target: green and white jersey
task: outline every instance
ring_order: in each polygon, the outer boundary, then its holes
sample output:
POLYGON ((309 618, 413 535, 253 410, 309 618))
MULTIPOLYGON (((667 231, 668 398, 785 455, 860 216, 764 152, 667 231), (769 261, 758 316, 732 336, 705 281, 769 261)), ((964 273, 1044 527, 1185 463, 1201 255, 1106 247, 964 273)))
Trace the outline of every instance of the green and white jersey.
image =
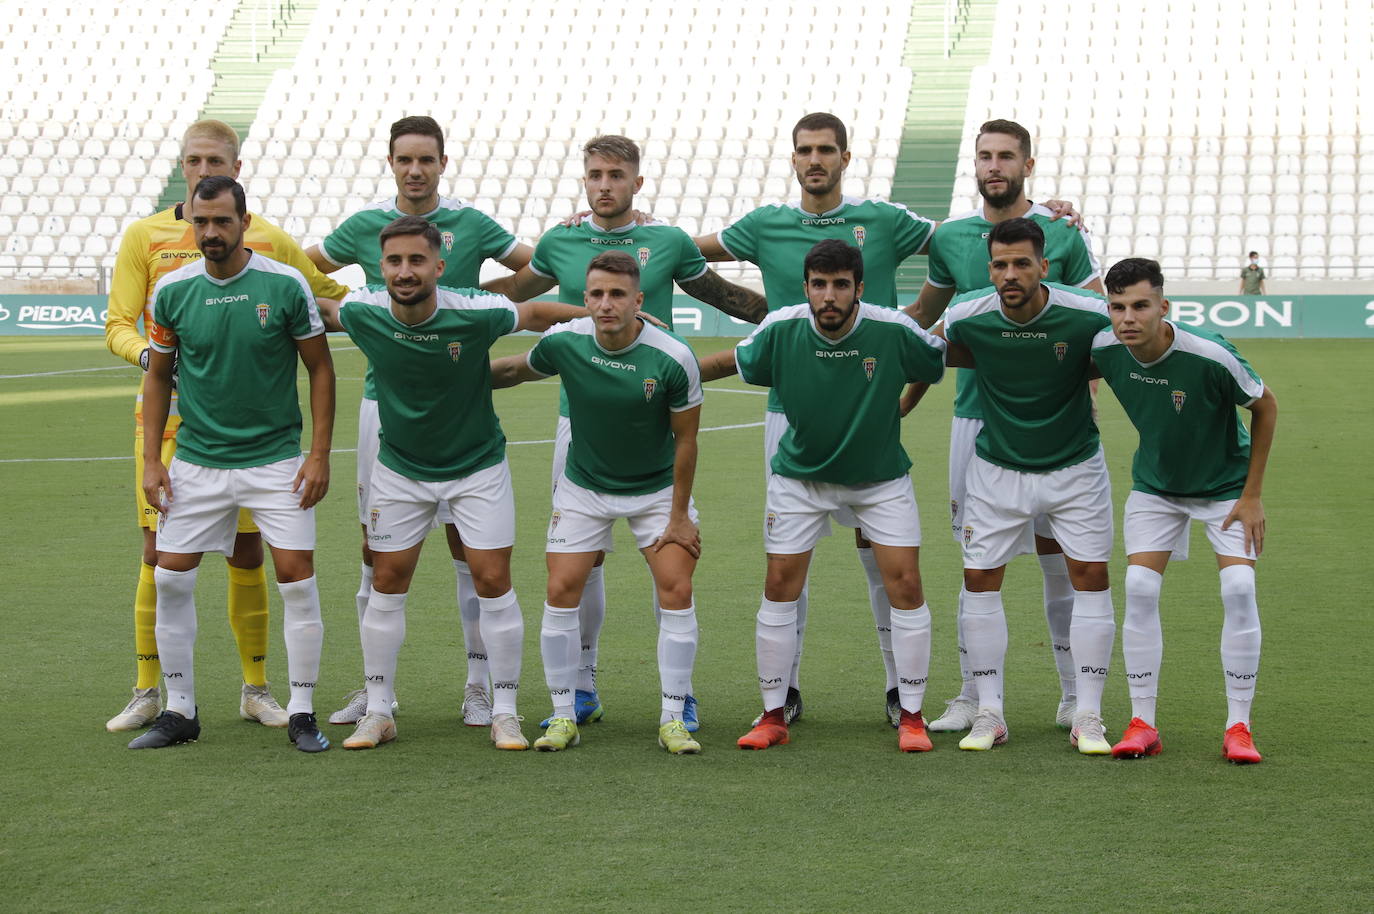
POLYGON ((1251 437, 1238 415, 1237 406, 1249 406, 1265 392, 1260 378, 1227 340, 1209 331, 1188 329, 1167 321, 1174 331, 1174 342, 1159 359, 1142 365, 1110 329, 1100 332, 1093 342, 1093 359, 1139 433, 1139 445, 1133 460, 1133 489, 1165 497, 1228 500, 1239 496, 1247 478, 1251 437))
POLYGON ((297 269, 251 251, 246 267, 232 278, 221 280, 210 275, 202 258, 167 274, 155 285, 150 345, 162 353, 178 352, 178 399, 181 424, 177 434, 177 456, 188 463, 215 468, 255 467, 299 456, 302 421, 297 392, 297 341, 321 335, 325 330, 307 282, 297 269))
POLYGON ((752 334, 736 346, 735 357, 742 378, 750 383, 770 387, 777 393, 789 424, 771 464, 773 472, 787 477, 847 485, 877 483, 904 475, 912 464, 901 444, 899 402, 904 384, 916 381, 937 383, 943 375, 945 342, 922 329, 903 312, 861 302, 853 327, 841 340, 830 340, 817 329, 808 303, 772 311, 752 334))
MULTIPOLYGON (((993 227, 980 208, 950 218, 941 223, 930 240, 928 281, 932 286, 955 289, 957 295, 990 286, 987 239, 993 227)), ((1049 262, 1049 281, 1080 288, 1100 277, 1100 270, 1085 229, 1071 225, 1065 219, 1054 220, 1052 212, 1042 205, 1034 204, 1025 216, 1041 228, 1045 236, 1045 257, 1049 262)), ((972 369, 961 369, 957 371, 954 416, 962 418, 982 419, 972 369)))
POLYGON ((518 328, 519 316, 515 304, 502 296, 475 289, 438 288, 436 313, 416 326, 402 323, 392 313, 390 296, 385 288, 369 287, 352 293, 339 309, 339 321, 374 367, 381 429, 379 460, 389 468, 412 480, 435 482, 456 479, 499 463, 504 457, 505 438, 492 404, 489 349, 494 341, 518 328))
POLYGON ((1004 315, 997 292, 955 304, 945 314, 947 340, 969 347, 977 364, 976 379, 985 423, 975 442, 976 455, 995 464, 1022 472, 1047 472, 1076 464, 1093 456, 1099 448, 1099 434, 1092 416, 1088 385, 1093 341, 1098 332, 1111 325, 1104 300, 1047 286, 1048 301, 1040 313, 1025 324, 1017 324, 1004 315))
POLYGON ((564 472, 573 483, 596 492, 619 495, 644 495, 672 486, 676 443, 671 428, 671 414, 699 406, 703 399, 699 366, 692 349, 679 337, 645 323, 637 339, 627 347, 616 351, 604 349, 597 340, 592 318, 582 318, 551 327, 526 356, 532 370, 544 375, 560 374, 569 401, 572 436, 564 472))
MULTIPOLYGON (((819 215, 805 212, 797 202, 759 207, 718 233, 719 242, 734 259, 756 264, 761 270, 770 311, 805 297, 803 265, 806 254, 820 240, 837 239, 861 248, 864 264, 864 301, 886 308, 897 308, 896 271, 899 264, 924 248, 936 224, 896 203, 845 196, 837 208, 819 215)), ((783 411, 773 391, 768 399, 768 411, 783 411)))
MULTIPOLYGON (((706 261, 690 236, 683 230, 660 221, 642 225, 632 224, 606 231, 588 219, 578 226, 556 226, 548 230, 537 243, 530 265, 531 271, 558 282, 558 301, 583 306, 587 265, 596 256, 607 251, 621 251, 637 259, 641 270, 640 287, 645 296, 642 310, 672 327, 673 282, 691 281, 704 275, 708 269, 706 261)), ((569 416, 567 393, 564 389, 560 394, 560 415, 569 416)))
MULTIPOLYGON (((510 254, 519 241, 489 216, 458 199, 440 197, 438 206, 423 217, 439 229, 441 240, 440 256, 446 263, 439 285, 455 288, 477 288, 481 266, 486 259, 501 260, 510 254)), ((379 235, 384 227, 404 214, 395 206, 395 197, 378 200, 348 217, 320 243, 320 249, 326 259, 339 266, 356 264, 362 268, 368 285, 381 287, 384 283, 380 268, 381 254, 379 235)), ((376 389, 370 365, 365 376, 363 397, 376 400, 376 389)))

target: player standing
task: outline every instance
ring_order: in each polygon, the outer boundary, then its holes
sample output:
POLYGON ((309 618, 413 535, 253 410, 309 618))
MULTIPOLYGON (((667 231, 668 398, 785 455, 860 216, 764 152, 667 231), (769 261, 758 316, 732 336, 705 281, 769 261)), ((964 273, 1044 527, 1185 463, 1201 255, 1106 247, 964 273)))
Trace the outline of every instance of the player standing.
MULTIPOLYGON (((1026 198, 1025 181, 1034 171, 1030 133, 1022 126, 1009 120, 993 120, 982 124, 975 142, 975 175, 982 206, 942 222, 929 242, 929 274, 916 303, 906 310, 924 327, 931 327, 946 310, 952 297, 988 286, 987 237, 993 226, 1010 218, 1027 218, 1039 225, 1045 237, 1044 257, 1049 263, 1048 280, 1102 293, 1098 264, 1082 227, 1056 217, 1053 211, 1026 198)), ((1060 726, 1070 728, 1075 705, 1075 673, 1068 640, 1074 594, 1061 548, 1053 539, 1044 518, 1035 519, 1033 548, 1043 572, 1045 613, 1051 636, 1051 647, 1061 683, 1061 698, 1056 718, 1060 726)), ((974 453, 974 442, 982 425, 982 413, 972 370, 958 370, 950 440, 949 475, 951 526, 957 544, 962 542, 966 471, 974 453)), ((978 710, 977 693, 960 633, 961 693, 948 702, 946 712, 929 724, 932 731, 968 730, 978 710)), ((908 410, 919 397, 919 390, 903 404, 908 410)), ((960 632, 964 615, 961 602, 958 617, 960 632)), ((1033 551, 1028 538, 1026 551, 1033 551)))
MULTIPOLYGON (((239 176, 239 136, 230 126, 214 119, 194 122, 182 137, 180 164, 188 187, 185 201, 131 224, 121 239, 109 299, 105 341, 112 353, 147 370, 151 353, 149 342, 137 326, 141 317, 146 331, 152 326, 153 289, 164 275, 201 257, 187 213, 199 181, 210 176, 239 176)), ((242 667, 241 717, 277 727, 288 726, 288 715, 271 695, 267 683, 268 602, 261 539, 247 512, 242 512, 232 555, 228 555, 228 614, 242 667)), ((143 553, 134 607, 137 678, 132 698, 123 710, 105 724, 110 731, 134 730, 149 724, 158 714, 160 669, 156 638, 155 533, 159 511, 145 500, 142 489, 144 424, 141 393, 135 408, 135 486, 139 525, 143 528, 143 553)), ((316 296, 338 298, 347 290, 321 274, 289 236, 259 214, 246 222, 244 243, 247 248, 301 271, 316 296)), ((172 460, 180 418, 174 389, 160 456, 165 465, 172 460)))
POLYGON ((322 323, 303 274, 243 246, 250 220, 242 187, 229 176, 211 176, 199 181, 188 210, 202 258, 165 275, 155 287, 149 368, 145 381, 144 495, 163 515, 157 534, 157 639, 168 703, 149 731, 130 742, 130 748, 160 748, 197 739, 200 729, 194 690, 193 655, 197 626, 193 588, 204 551, 233 552, 239 511, 248 509, 269 543, 284 608, 283 623, 291 690, 288 735, 295 748, 312 753, 330 748, 317 726, 312 701, 320 664, 323 626, 313 563, 315 532, 313 506, 327 493, 334 410, 334 373, 322 323), (162 436, 170 410, 173 355, 178 356, 181 415, 178 450, 169 467, 161 463, 162 436), (301 456, 302 419, 296 389, 296 354, 308 371, 312 420, 311 453, 301 456))
MULTIPOLYGON (((322 271, 329 274, 354 263, 362 267, 368 286, 383 286, 379 232, 402 215, 419 215, 438 227, 446 269, 438 284, 455 288, 476 288, 483 261, 493 259, 514 270, 527 265, 531 251, 486 214, 457 199, 439 196, 439 183, 448 164, 441 127, 429 116, 407 116, 391 124, 387 162, 394 175, 397 193, 351 215, 307 254, 322 271)), ((457 598, 467 655, 467 675, 463 706, 464 722, 472 727, 491 725, 490 673, 478 622, 480 613, 476 591, 460 538, 444 505, 437 514, 444 524, 457 578, 457 598)), ((373 560, 367 539, 369 483, 378 452, 378 404, 373 370, 369 364, 359 407, 357 462, 358 515, 363 531, 361 577, 355 601, 361 627, 373 576, 373 560)), ((365 688, 350 693, 346 706, 330 715, 330 724, 354 724, 364 715, 368 701, 365 688)))
POLYGON ((1163 295, 1163 276, 1156 261, 1132 257, 1115 264, 1107 274, 1112 330, 1099 333, 1093 343, 1093 359, 1141 436, 1133 462, 1133 487, 1125 505, 1124 534, 1128 563, 1122 641, 1133 715, 1122 740, 1111 749, 1118 758, 1157 754, 1162 749, 1154 714, 1163 646, 1159 607, 1163 575, 1180 532, 1194 519, 1204 523, 1217 557, 1224 617, 1220 646, 1228 708, 1223 757, 1238 764, 1261 761, 1248 728, 1259 663, 1261 636, 1254 570, 1265 536, 1262 484, 1276 425, 1277 405, 1274 395, 1228 341, 1206 331, 1185 328, 1168 320, 1169 302, 1163 295), (1253 437, 1237 417, 1237 406, 1251 410, 1253 437))
POLYGON ((393 710, 397 658, 404 638, 406 595, 423 545, 441 503, 447 505, 462 538, 479 606, 480 635, 487 650, 493 689, 491 737, 497 748, 519 750, 529 747, 515 715, 524 625, 509 571, 515 532, 514 500, 501 425, 492 407, 489 347, 502 336, 524 329, 543 330, 556 321, 585 315, 585 309, 550 303, 518 305, 496 294, 437 287, 445 268, 440 230, 422 216, 406 215, 389 224, 380 232, 381 264, 387 287, 350 293, 344 303, 322 305, 327 328, 346 331, 373 366, 380 420, 380 450, 369 487, 367 536, 376 564, 361 629, 368 702, 354 733, 344 741, 345 748, 371 748, 396 738, 393 710))
MULTIPOLYGON (((643 187, 638 145, 624 136, 604 135, 593 138, 584 147, 584 186, 591 215, 576 225, 555 225, 540 238, 529 264, 510 276, 488 282, 483 287, 523 302, 559 286, 559 300, 571 304, 583 303, 588 263, 606 251, 623 251, 639 262, 638 285, 643 295, 643 310, 672 329, 672 297, 675 282, 683 291, 731 316, 756 324, 768 313, 763 295, 727 282, 709 268, 692 238, 679 228, 657 221, 637 222, 633 196, 643 187)), ((581 649, 575 696, 576 723, 598 720, 603 712, 596 686, 599 635, 605 616, 604 556, 599 555, 583 590, 580 612, 581 649)), ((553 459, 554 485, 563 473, 571 435, 567 392, 562 390, 553 459)), ((684 720, 689 732, 698 729, 697 703, 689 687, 684 720)))
POLYGON ((598 559, 611 549, 613 522, 624 516, 653 575, 659 631, 657 652, 662 702, 657 742, 672 754, 697 754, 701 748, 686 726, 685 713, 699 632, 690 581, 700 552, 700 539, 691 494, 697 455, 697 431, 703 397, 697 359, 684 340, 646 323, 635 314, 644 304, 639 263, 630 254, 612 249, 596 255, 586 267, 583 295, 590 316, 550 329, 528 354, 503 358, 492 366, 497 387, 561 375, 573 434, 561 476, 555 483, 546 550, 549 578, 541 635, 544 668, 554 706, 547 733, 534 742, 536 750, 557 751, 580 743, 575 698, 583 591, 598 559))
POLYGON ((816 244, 803 262, 806 303, 776 310, 738 347, 703 360, 703 378, 709 381, 738 369, 745 382, 772 387, 787 419, 767 480, 765 531, 767 575, 756 627, 756 650, 764 713, 738 742, 740 748, 763 749, 790 741, 786 708, 789 672, 795 666, 799 606, 815 544, 828 530, 830 516, 853 515, 868 534, 888 599, 899 697, 899 747, 905 752, 931 749, 921 712, 929 661, 931 618, 923 594, 919 569, 920 519, 908 472, 911 463, 900 443, 899 396, 906 382, 937 382, 943 373, 945 344, 898 311, 863 302, 865 264, 860 249, 833 238, 816 244))
POLYGON ((1092 338, 1110 324, 1103 301, 1042 285, 1049 266, 1044 257, 1044 235, 1038 223, 1022 217, 998 222, 988 234, 989 271, 996 293, 958 303, 947 312, 943 331, 950 344, 951 364, 977 363, 976 382, 984 416, 968 471, 963 536, 965 644, 978 695, 978 712, 960 749, 984 750, 1007 741, 1002 689, 1007 641, 1006 621, 1000 592, 1007 562, 1017 554, 1028 526, 1042 513, 1063 551, 1074 592, 1069 644, 1076 672, 1076 710, 1069 739, 1084 755, 1109 753, 1100 711, 1115 629, 1107 567, 1113 539, 1110 484, 1088 393, 1092 338))

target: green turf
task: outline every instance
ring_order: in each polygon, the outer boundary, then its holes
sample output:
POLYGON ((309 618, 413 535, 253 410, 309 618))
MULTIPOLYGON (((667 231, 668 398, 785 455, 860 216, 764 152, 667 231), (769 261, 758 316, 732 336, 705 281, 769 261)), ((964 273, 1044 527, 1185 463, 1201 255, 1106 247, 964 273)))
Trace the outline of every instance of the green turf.
MULTIPOLYGON (((807 710, 789 746, 755 754, 733 748, 757 708, 752 626, 762 583, 760 427, 704 432, 696 489, 705 549, 696 582, 702 639, 695 681, 703 718, 701 757, 670 758, 655 746, 657 685, 647 577, 623 530, 607 574, 610 607, 601 652, 605 721, 585 728, 582 747, 555 755, 495 752, 483 732, 458 725, 463 650, 443 538, 432 536, 413 589, 399 679, 399 741, 374 752, 307 755, 290 750, 284 735, 237 719, 238 664, 223 612, 224 564, 207 560, 200 579, 197 664, 203 738, 166 752, 131 752, 101 725, 125 702, 133 676, 131 606, 139 549, 132 502, 131 407, 138 373, 125 369, 0 380, 1 468, 12 510, 3 532, 7 713, 0 833, 1 910, 451 910, 514 909, 671 910, 922 908, 1233 910, 1368 909, 1372 897, 1368 736, 1364 728, 1371 668, 1368 557, 1373 360, 1364 341, 1248 341, 1241 347, 1278 394, 1281 424, 1265 493, 1270 533, 1258 580, 1266 641, 1254 721, 1264 765, 1232 768, 1218 758, 1225 710, 1217 649, 1221 613, 1205 538, 1195 529, 1192 561, 1174 566, 1164 582, 1163 755, 1136 763, 1078 757, 1052 723, 1057 694, 1033 560, 1020 559, 1008 574, 1010 745, 991 753, 958 753, 953 735, 936 735, 936 752, 904 757, 882 719, 882 676, 860 571, 844 530, 818 549, 803 681, 807 710), (27 463, 57 457, 118 459, 27 463)), ((950 384, 935 389, 904 429, 928 540, 922 562, 936 633, 928 707, 936 711, 958 686, 952 618, 958 555, 943 526, 950 384)), ((325 713, 362 678, 353 598, 358 568, 352 454, 336 455, 333 492, 320 508, 318 568, 328 629, 318 706, 325 713)), ((537 647, 550 444, 511 445, 520 527, 513 575, 526 615, 523 708, 527 735, 548 711, 537 647)), ((97 340, 0 340, 0 375, 116 366, 97 340)), ((545 382, 496 395, 511 442, 552 438, 555 385, 545 382)), ((1119 504, 1126 495, 1133 434, 1108 393, 1101 420, 1119 504)), ((362 359, 341 350, 338 448, 352 448, 362 359)), ((708 392, 703 426, 758 423, 763 397, 708 392)), ((1119 652, 1108 687, 1106 715, 1114 733, 1129 717, 1119 652)), ((279 599, 274 592, 271 674, 286 699, 279 599)), ((1113 563, 1119 618, 1121 559, 1113 563)))

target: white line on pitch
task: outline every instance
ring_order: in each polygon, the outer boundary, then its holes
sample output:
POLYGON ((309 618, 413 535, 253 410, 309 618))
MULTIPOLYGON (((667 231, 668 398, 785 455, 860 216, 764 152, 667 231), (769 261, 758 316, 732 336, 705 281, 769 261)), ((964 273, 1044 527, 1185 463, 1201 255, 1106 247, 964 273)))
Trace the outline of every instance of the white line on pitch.
POLYGON ((134 369, 135 366, 124 364, 114 366, 59 370, 40 372, 5 375, 0 375, 0 380, 11 379, 33 378, 80 373, 111 371, 125 369, 134 369))

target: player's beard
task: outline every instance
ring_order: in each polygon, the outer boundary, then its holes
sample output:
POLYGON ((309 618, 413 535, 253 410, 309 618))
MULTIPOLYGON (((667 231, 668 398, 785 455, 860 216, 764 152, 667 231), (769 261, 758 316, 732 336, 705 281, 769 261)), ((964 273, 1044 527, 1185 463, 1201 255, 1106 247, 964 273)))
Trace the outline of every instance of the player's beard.
POLYGON ((1013 177, 1002 175, 1001 179, 1006 182, 1005 188, 1002 192, 995 195, 989 194, 986 187, 986 181, 980 181, 978 188, 980 194, 988 205, 996 209, 1002 209, 1016 202, 1021 196, 1025 183, 1023 177, 1013 177))
POLYGON ((817 325, 823 330, 833 332, 844 326, 850 318, 857 307, 857 299, 850 302, 847 308, 842 307, 838 304, 823 306, 813 312, 817 325))
POLYGON ((235 251, 242 245, 242 235, 231 243, 229 239, 221 239, 219 244, 207 244, 201 248, 202 256, 208 261, 214 263, 223 263, 231 259, 235 251))
POLYGON ((1000 302, 1003 307, 1014 309, 1024 307, 1030 303, 1036 290, 1032 287, 1027 287, 1015 282, 1007 282, 998 287, 998 294, 1000 302), (1020 299, 1013 304, 1007 301, 1006 292, 1020 292, 1020 299))
POLYGON ((388 285, 388 291, 394 303, 403 307, 413 307, 422 303, 434 294, 436 286, 432 284, 419 283, 413 286, 399 288, 388 285))
POLYGON ((803 174, 801 181, 801 186, 807 194, 818 197, 823 197, 831 193, 839 184, 842 176, 842 172, 826 173, 827 180, 822 185, 811 187, 807 182, 817 175, 803 174))

